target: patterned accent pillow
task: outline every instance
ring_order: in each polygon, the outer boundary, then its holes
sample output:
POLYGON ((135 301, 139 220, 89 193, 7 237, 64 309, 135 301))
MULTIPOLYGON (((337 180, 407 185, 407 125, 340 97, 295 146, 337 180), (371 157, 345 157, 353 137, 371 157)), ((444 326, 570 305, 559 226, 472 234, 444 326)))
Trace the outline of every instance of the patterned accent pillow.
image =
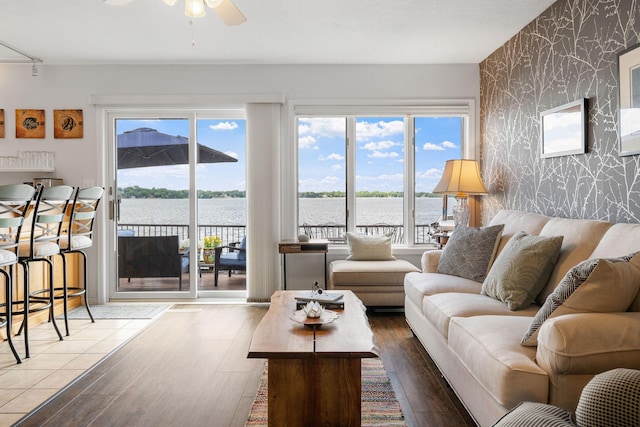
POLYGON ((566 314, 589 312, 621 312, 626 311, 633 301, 640 288, 640 256, 634 253, 622 257, 609 259, 591 259, 582 262, 568 271, 564 277, 536 314, 520 343, 525 346, 537 346, 537 339, 539 328, 548 319, 566 314))
POLYGON ((534 402, 522 402, 496 422, 492 427, 575 427, 570 412, 556 406, 534 402))
POLYGON ((640 426, 640 412, 639 408, 640 396, 640 370, 619 368, 598 374, 585 386, 581 393, 576 411, 576 420, 578 425, 583 426, 640 426))
POLYGON ((347 232, 346 236, 349 247, 350 255, 345 259, 362 261, 369 260, 393 260, 397 259, 392 254, 392 249, 391 245, 393 233, 389 233, 382 235, 366 235, 347 232))
POLYGON ((552 237, 529 235, 521 230, 513 236, 507 243, 496 259, 482 285, 481 294, 488 296, 506 303, 509 309, 513 311, 528 307, 545 286, 554 267, 560 252, 563 236, 556 236, 552 237))
POLYGON ((440 258, 437 269, 438 273, 446 274, 461 277, 479 282, 482 282, 486 276, 497 249, 504 226, 504 224, 491 226, 482 228, 460 227, 455 230, 449 239, 440 258))

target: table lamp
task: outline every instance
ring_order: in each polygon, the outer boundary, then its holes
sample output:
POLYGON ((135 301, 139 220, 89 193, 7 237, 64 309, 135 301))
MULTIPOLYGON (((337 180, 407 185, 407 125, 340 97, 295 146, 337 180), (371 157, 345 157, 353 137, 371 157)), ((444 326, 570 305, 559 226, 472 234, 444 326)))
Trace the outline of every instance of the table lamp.
POLYGON ((442 178, 432 193, 441 194, 456 194, 457 205, 453 208, 453 215, 455 228, 468 226, 470 214, 470 209, 467 201, 469 195, 480 195, 489 194, 482 180, 480 173, 479 163, 473 160, 456 159, 458 160, 447 160, 445 166, 442 178))

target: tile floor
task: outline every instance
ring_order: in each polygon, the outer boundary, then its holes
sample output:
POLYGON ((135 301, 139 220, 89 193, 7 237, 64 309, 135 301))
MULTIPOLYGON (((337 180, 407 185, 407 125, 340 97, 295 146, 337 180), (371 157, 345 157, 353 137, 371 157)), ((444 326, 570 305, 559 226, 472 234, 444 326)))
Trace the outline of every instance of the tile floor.
MULTIPOLYGON (((88 320, 70 320, 71 335, 60 342, 51 324, 44 323, 30 329, 30 340, 31 357, 23 360, 23 364, 17 364, 7 342, 0 342, 0 427, 10 426, 32 410, 44 402, 107 355, 126 342, 159 317, 153 319, 131 319, 117 320, 99 319, 93 324, 88 320)), ((14 340, 20 355, 24 355, 24 342, 21 336, 14 340)), ((59 320, 59 327, 63 330, 63 322, 59 320)))

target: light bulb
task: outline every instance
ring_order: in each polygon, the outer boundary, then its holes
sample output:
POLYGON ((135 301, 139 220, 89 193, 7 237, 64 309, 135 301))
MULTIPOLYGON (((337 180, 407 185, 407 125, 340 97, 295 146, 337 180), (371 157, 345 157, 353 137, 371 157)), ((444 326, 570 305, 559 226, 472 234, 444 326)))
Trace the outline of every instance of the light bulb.
POLYGON ((203 0, 185 0, 185 13, 188 17, 193 18, 201 17, 205 16, 206 12, 203 0))

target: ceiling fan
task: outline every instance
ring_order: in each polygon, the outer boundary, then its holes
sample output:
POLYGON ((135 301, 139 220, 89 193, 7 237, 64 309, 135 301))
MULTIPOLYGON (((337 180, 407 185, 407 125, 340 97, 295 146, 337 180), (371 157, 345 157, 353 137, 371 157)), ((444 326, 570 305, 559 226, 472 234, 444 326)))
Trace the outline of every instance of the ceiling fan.
MULTIPOLYGON (((238 25, 245 22, 246 18, 233 2, 232 0, 184 0, 185 4, 185 14, 191 18, 195 18, 205 16, 206 12, 205 4, 215 12, 222 20, 226 25, 238 25)), ((135 0, 104 0, 105 4, 116 6, 124 5, 132 2, 135 0)), ((176 0, 163 0, 167 5, 172 6, 178 1, 176 0)))

